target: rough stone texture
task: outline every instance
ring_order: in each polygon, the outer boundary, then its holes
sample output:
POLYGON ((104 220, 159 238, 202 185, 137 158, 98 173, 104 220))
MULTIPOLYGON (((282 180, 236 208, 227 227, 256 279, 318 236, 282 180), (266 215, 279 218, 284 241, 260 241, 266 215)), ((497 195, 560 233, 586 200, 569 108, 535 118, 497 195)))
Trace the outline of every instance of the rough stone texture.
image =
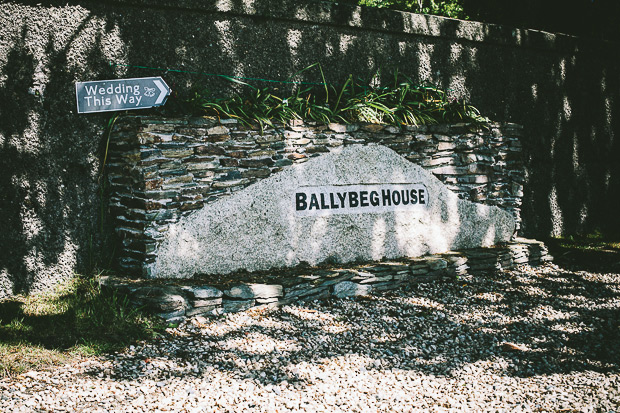
POLYGON ((333 286, 333 294, 336 298, 340 298, 356 296, 361 296, 368 295, 372 292, 373 286, 366 284, 359 284, 349 281, 343 281, 333 286))
POLYGON ((183 290, 189 292, 193 298, 202 300, 206 299, 217 298, 222 297, 223 293, 216 288, 205 286, 188 286, 183 288, 183 290))
POLYGON ((214 308, 219 306, 222 304, 223 300, 222 298, 217 298, 215 299, 198 300, 192 301, 191 300, 190 305, 193 307, 212 307, 214 308))
POLYGON ((249 299, 254 298, 254 294, 251 287, 247 285, 238 285, 240 286, 235 286, 230 289, 225 291, 224 294, 228 297, 238 299, 249 299))
POLYGON ((223 274, 242 269, 250 271, 264 270, 274 267, 290 267, 305 262, 314 265, 328 260, 343 263, 359 260, 379 260, 385 258, 411 257, 469 248, 486 247, 511 240, 515 227, 513 217, 502 209, 461 200, 430 173, 406 160, 390 149, 382 146, 352 145, 336 149, 329 153, 278 173, 190 215, 171 225, 159 249, 152 276, 166 278, 190 278, 197 274, 223 274), (296 216, 293 195, 301 186, 370 184, 374 183, 407 183, 424 184, 428 194, 427 207, 409 211, 300 217, 296 216))
POLYGON ((179 315, 183 315, 187 304, 186 299, 179 288, 166 286, 168 287, 151 287, 138 290, 133 296, 133 300, 138 306, 142 306, 154 312, 165 314, 164 318, 171 318, 179 315), (181 312, 177 314, 180 310, 181 312))
POLYGON ((220 285, 209 285, 213 278, 189 280, 174 280, 175 284, 192 283, 192 285, 177 287, 154 287, 152 283, 162 283, 158 280, 133 280, 129 282, 123 278, 103 277, 101 281, 103 286, 129 297, 131 303, 142 306, 147 303, 146 309, 171 322, 179 322, 184 318, 196 316, 216 316, 224 313, 243 311, 254 306, 277 307, 299 301, 319 300, 331 297, 352 297, 396 289, 402 286, 432 282, 445 279, 452 280, 459 276, 505 269, 512 269, 521 264, 536 266, 552 260, 543 242, 520 238, 499 247, 482 248, 400 260, 396 262, 383 262, 371 264, 352 265, 336 268, 298 268, 274 275, 267 271, 246 275, 244 283, 238 284, 238 276, 218 277, 221 283, 237 283, 231 288, 225 289, 220 285), (192 291, 215 291, 227 290, 222 298, 195 299, 192 291), (278 296, 264 298, 257 297, 274 294, 278 296), (271 283, 264 283, 267 278, 271 283))
POLYGON ((521 127, 513 124, 492 124, 483 129, 461 124, 397 128, 383 125, 323 125, 295 123, 261 131, 243 126, 234 121, 203 118, 179 119, 129 116, 118 119, 111 143, 108 169, 111 192, 111 209, 121 243, 118 256, 122 270, 138 276, 152 277, 158 247, 165 235, 169 225, 184 216, 297 163, 302 163, 325 152, 308 153, 309 148, 322 145, 329 150, 356 143, 384 145, 431 172, 461 198, 488 205, 496 205, 512 213, 519 228, 523 183, 525 176, 521 151, 521 127), (208 143, 210 136, 207 132, 226 124, 227 135, 221 135, 222 141, 208 143), (253 161, 256 155, 269 157, 274 166, 256 165, 238 161, 253 161), (163 155, 172 145, 186 155, 180 158, 163 155))
POLYGON ((220 307, 218 306, 204 306, 202 307, 195 307, 187 310, 185 314, 186 317, 192 317, 199 316, 212 315, 211 316, 220 314, 221 312, 220 307))
POLYGON ((255 284, 251 284, 250 287, 253 293, 254 298, 264 300, 281 297, 283 296, 283 287, 280 285, 255 284))
MULTIPOLYGON (((110 114, 75 115, 74 81, 162 75, 175 92, 182 95, 192 86, 206 87, 217 95, 230 94, 232 85, 218 77, 195 74, 201 72, 285 81, 297 73, 295 80, 320 82, 320 72, 301 69, 320 61, 327 80, 340 84, 348 73, 369 80, 379 68, 389 79, 395 68, 418 82, 429 81, 442 84, 456 98, 467 98, 492 119, 524 124, 524 153, 528 172, 524 185, 524 235, 533 236, 591 231, 597 227, 611 231, 618 228, 620 148, 616 134, 620 127, 619 56, 617 44, 539 32, 383 10, 376 10, 329 2, 281 0, 232 1, 162 0, 92 1, 78 0, 69 2, 3 2, 0 6, 0 165, 0 207, 3 223, 0 235, 0 296, 50 288, 76 271, 86 271, 93 264, 110 262, 103 255, 114 250, 99 220, 107 204, 101 205, 99 186, 106 125, 110 114)), ((219 135, 210 135, 215 143, 219 135)), ((173 96, 166 106, 174 104, 173 96)))
POLYGON ((224 301, 222 308, 224 313, 232 313, 237 312, 244 311, 251 308, 255 305, 256 301, 253 299, 246 300, 230 300, 224 301))

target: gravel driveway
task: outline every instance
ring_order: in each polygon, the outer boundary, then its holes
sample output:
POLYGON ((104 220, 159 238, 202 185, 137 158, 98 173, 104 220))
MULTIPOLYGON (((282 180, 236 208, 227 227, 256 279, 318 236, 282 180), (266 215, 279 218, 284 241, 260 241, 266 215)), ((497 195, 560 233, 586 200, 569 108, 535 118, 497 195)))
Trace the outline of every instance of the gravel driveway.
POLYGON ((355 300, 334 300, 286 306, 276 311, 256 310, 209 319, 199 318, 179 326, 157 341, 139 343, 120 353, 0 381, 0 411, 100 411, 283 412, 289 411, 350 412, 399 411, 620 411, 620 275, 569 271, 551 264, 542 267, 463 277, 456 282, 421 285, 383 295, 355 300))

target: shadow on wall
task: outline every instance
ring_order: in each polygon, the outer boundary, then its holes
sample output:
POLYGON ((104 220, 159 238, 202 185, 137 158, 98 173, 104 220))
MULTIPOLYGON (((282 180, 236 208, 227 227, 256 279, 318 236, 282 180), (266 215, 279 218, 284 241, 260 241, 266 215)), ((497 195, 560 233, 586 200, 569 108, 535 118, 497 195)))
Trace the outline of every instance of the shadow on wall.
MULTIPOLYGON (((620 203, 619 146, 613 132, 620 130, 618 60, 613 45, 590 43, 576 39, 418 15, 317 2, 231 0, 214 4, 189 0, 180 4, 157 0, 146 6, 138 0, 117 4, 81 2, 77 6, 53 1, 51 6, 33 6, 27 1, 16 0, 0 6, 1 35, 5 40, 0 51, 0 89, 7 98, 0 101, 0 131, 2 211, 6 229, 0 236, 0 295, 48 286, 76 271, 86 271, 90 264, 102 263, 100 256, 113 249, 101 224, 102 212, 98 186, 103 130, 109 115, 75 115, 74 81, 162 75, 180 100, 194 86, 205 86, 217 95, 231 93, 230 84, 218 77, 196 74, 206 73, 265 79, 286 79, 315 62, 321 62, 328 82, 340 83, 350 73, 368 80, 380 70, 386 82, 396 68, 419 82, 427 80, 446 87, 454 97, 468 99, 494 120, 524 124, 528 174, 523 212, 523 233, 529 236, 619 229, 619 220, 613 208, 620 203)), ((320 74, 307 72, 292 77, 296 81, 320 81, 320 74)), ((258 82, 259 86, 274 86, 273 82, 258 82)))
MULTIPOLYGON (((69 277, 76 271, 87 271, 95 261, 96 249, 101 246, 101 234, 98 223, 100 206, 97 179, 98 147, 97 130, 101 129, 103 117, 91 117, 90 122, 75 118, 73 111, 75 103, 66 97, 72 95, 77 70, 68 57, 70 48, 90 20, 86 19, 59 45, 54 32, 35 32, 25 25, 19 25, 20 32, 9 51, 3 51, 4 63, 2 70, 4 79, 0 87, 0 95, 6 98, 0 102, 0 158, 2 165, 0 176, 0 207, 3 217, 3 229, 0 238, 0 298, 8 294, 44 290, 69 277)), ((101 66, 92 50, 85 58, 84 65, 101 66)))

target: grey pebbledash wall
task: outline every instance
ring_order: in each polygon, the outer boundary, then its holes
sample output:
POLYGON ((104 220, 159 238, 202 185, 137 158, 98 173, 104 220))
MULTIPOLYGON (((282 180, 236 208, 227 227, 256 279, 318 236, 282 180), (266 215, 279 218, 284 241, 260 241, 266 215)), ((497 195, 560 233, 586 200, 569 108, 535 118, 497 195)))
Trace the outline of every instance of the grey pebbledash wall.
MULTIPOLYGON (((52 1, 37 4, 26 0, 8 0, 0 4, 0 212, 2 219, 0 238, 0 297, 50 288, 79 271, 86 271, 94 265, 107 265, 111 248, 105 186, 101 196, 104 131, 110 114, 76 115, 73 83, 79 81, 162 75, 176 94, 202 84, 219 96, 230 93, 230 83, 217 77, 195 74, 210 73, 256 78, 285 80, 311 64, 319 61, 328 80, 339 84, 350 73, 369 79, 379 68, 389 77, 395 68, 417 81, 427 80, 442 84, 456 98, 467 98, 493 120, 522 124, 525 170, 522 233, 531 237, 568 234, 600 228, 610 232, 619 228, 620 218, 615 209, 620 202, 620 144, 616 135, 620 127, 620 68, 617 44, 505 27, 331 3, 290 0, 225 0, 210 2, 194 0, 52 1)), ((310 70, 295 76, 294 80, 320 81, 320 73, 310 70)))
POLYGON ((383 145, 431 172, 461 198, 488 205, 495 205, 511 213, 519 228, 524 176, 520 139, 523 127, 513 124, 492 124, 485 128, 477 128, 466 124, 398 127, 372 124, 362 125, 332 124, 328 125, 296 124, 262 130, 249 128, 235 121, 204 118, 171 119, 136 116, 128 116, 119 119, 111 136, 110 159, 107 165, 111 191, 111 213, 116 219, 116 230, 121 241, 120 265, 124 272, 149 278, 157 275, 154 269, 159 247, 170 225, 189 213, 293 165, 328 152, 333 148, 352 144, 383 145))

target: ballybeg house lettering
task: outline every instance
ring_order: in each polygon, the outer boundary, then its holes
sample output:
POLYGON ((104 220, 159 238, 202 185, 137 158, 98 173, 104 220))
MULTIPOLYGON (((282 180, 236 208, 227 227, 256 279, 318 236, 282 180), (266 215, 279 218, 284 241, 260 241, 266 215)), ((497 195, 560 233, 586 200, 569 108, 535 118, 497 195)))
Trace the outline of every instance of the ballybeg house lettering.
POLYGON ((326 186, 314 186, 302 187, 297 190, 294 197, 296 215, 335 214, 346 214, 372 212, 383 212, 416 209, 426 207, 428 200, 427 188, 420 184, 377 184, 375 185, 348 185, 326 186))

